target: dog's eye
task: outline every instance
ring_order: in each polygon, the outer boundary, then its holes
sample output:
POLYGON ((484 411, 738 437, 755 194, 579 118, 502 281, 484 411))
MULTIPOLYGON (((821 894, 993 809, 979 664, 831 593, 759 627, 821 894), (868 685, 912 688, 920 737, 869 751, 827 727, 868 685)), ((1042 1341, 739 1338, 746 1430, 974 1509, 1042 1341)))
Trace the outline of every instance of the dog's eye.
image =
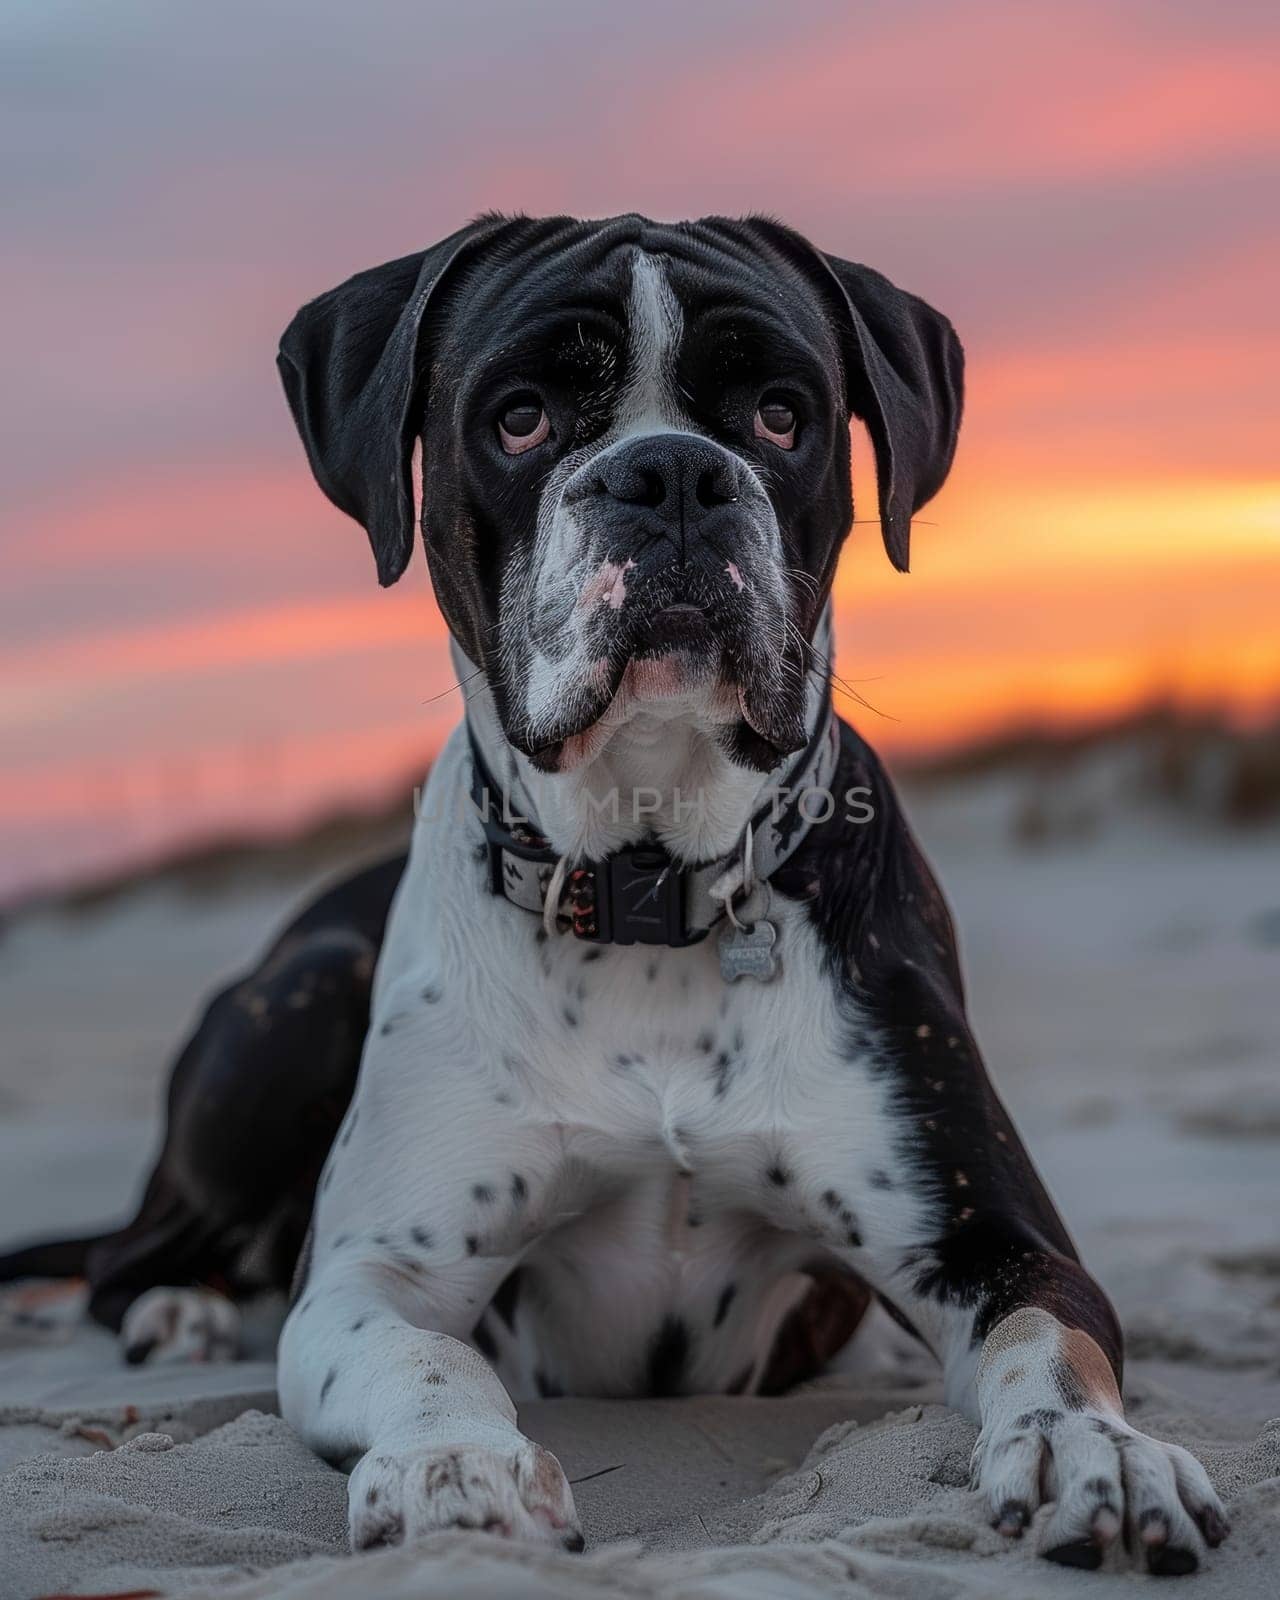
POLYGON ((550 434, 550 423, 542 403, 533 394, 522 394, 513 398, 501 412, 498 423, 498 432, 503 449, 510 454, 519 454, 543 443, 550 434))
POLYGON ((783 449, 792 449, 795 442, 796 418, 795 410, 784 395, 773 391, 765 393, 760 402, 754 420, 754 433, 756 437, 764 439, 783 449))

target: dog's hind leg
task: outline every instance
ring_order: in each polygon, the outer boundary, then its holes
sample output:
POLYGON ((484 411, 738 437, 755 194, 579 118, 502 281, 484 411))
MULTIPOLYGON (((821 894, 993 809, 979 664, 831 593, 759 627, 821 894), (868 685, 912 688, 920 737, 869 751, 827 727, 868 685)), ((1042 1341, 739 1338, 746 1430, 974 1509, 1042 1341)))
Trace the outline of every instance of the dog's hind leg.
POLYGON ((91 1315, 121 1332, 127 1360, 210 1359, 235 1354, 239 1319, 229 1296, 258 1289, 287 1287, 303 1237, 319 1172, 351 1094, 366 1026, 374 950, 367 939, 345 930, 330 930, 282 942, 259 968, 215 997, 178 1061, 171 1081, 165 1142, 137 1217, 125 1228, 88 1249, 91 1315))
POLYGON ((367 1027, 372 974, 391 900, 405 864, 397 855, 354 873, 306 903, 248 974, 216 995, 177 1058, 170 1080, 165 1138, 138 1212, 125 1227, 96 1236, 28 1245, 0 1256, 0 1283, 27 1277, 88 1277, 91 1315, 112 1330, 120 1330, 133 1303, 153 1288, 170 1290, 170 1307, 143 1319, 145 1331, 127 1343, 135 1359, 158 1358, 177 1347, 200 1353, 200 1342, 162 1337, 172 1321, 176 1334, 204 1325, 211 1329, 213 1347, 227 1344, 228 1317, 198 1315, 206 1301, 181 1298, 204 1289, 245 1292, 254 1287, 288 1287, 310 1214, 317 1175, 350 1096, 367 1027))

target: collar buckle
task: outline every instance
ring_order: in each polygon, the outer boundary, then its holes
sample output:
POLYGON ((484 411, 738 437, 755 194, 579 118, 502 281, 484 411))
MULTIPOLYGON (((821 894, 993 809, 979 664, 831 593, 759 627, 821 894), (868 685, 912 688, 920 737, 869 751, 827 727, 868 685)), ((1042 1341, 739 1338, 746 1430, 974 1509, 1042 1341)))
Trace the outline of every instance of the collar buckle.
POLYGON ((660 846, 639 844, 619 850, 601 862, 593 862, 569 875, 568 893, 575 935, 586 942, 684 947, 705 938, 705 930, 686 930, 686 874, 660 846))

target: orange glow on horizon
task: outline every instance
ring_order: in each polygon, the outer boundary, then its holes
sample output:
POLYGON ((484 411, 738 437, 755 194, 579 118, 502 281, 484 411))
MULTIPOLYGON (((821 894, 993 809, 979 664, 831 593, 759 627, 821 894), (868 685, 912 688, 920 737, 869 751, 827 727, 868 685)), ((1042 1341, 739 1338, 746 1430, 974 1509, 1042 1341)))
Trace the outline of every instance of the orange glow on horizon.
POLYGON ((1280 22, 1234 8, 997 0, 788 13, 786 29, 744 7, 730 30, 693 20, 677 61, 641 20, 612 19, 608 62, 632 29, 617 82, 576 17, 552 0, 510 61, 463 10, 435 95, 394 27, 362 16, 360 69, 343 76, 342 159, 306 132, 299 106, 331 103, 324 51, 282 62, 301 99, 280 99, 266 31, 193 50, 199 14, 174 7, 155 25, 172 70, 152 80, 72 18, 76 1, 30 17, 51 66, 31 100, 35 139, 58 127, 61 153, 15 196, 7 290, 11 373, 0 476, 9 492, 0 609, 0 897, 203 831, 277 823, 377 797, 427 761, 461 708, 421 552, 395 589, 378 591, 364 533, 328 505, 310 478, 271 369, 276 335, 299 304, 354 271, 421 245, 486 207, 599 216, 631 208, 659 217, 775 211, 824 247, 874 265, 950 314, 967 348, 967 408, 953 475, 913 528, 911 575, 892 572, 880 549, 871 451, 855 429, 857 520, 836 580, 837 670, 873 707, 837 701, 872 741, 894 752, 925 752, 1020 723, 1080 724, 1160 699, 1255 717, 1280 707, 1280 494, 1274 305, 1280 113, 1272 63, 1280 22), (405 151, 437 149, 446 133, 452 152, 406 201, 405 151), (174 117, 175 96, 235 116, 174 117))

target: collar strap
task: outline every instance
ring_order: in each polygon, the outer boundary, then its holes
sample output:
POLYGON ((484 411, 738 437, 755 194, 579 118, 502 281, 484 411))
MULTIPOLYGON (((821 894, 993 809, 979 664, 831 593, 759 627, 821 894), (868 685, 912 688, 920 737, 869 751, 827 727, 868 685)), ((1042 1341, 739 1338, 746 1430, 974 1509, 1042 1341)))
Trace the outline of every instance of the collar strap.
MULTIPOLYGON (((839 753, 839 730, 828 698, 822 705, 810 741, 767 794, 734 850, 711 862, 680 866, 656 839, 629 845, 597 861, 583 861, 564 874, 561 904, 576 937, 588 943, 682 947, 701 941, 725 912, 725 905, 744 885, 769 879, 798 848, 812 827, 828 819, 835 806, 829 791, 839 753)), ((468 721, 472 771, 471 798, 485 831, 490 891, 541 917, 561 858, 529 819, 511 815, 505 793, 491 776, 468 721)))

